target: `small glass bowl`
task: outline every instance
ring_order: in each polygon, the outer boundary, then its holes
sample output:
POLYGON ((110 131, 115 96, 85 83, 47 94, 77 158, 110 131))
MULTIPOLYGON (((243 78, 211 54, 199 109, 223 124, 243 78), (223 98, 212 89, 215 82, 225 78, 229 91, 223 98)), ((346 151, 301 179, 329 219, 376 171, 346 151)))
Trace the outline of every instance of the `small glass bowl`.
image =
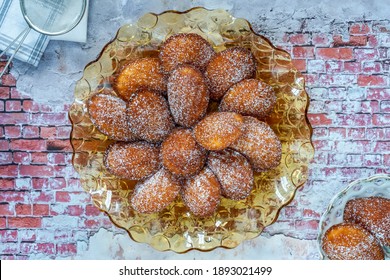
MULTIPOLYGON (((326 254, 322 249, 322 240, 325 233, 331 226, 343 222, 343 214, 346 203, 351 199, 376 196, 383 197, 390 199, 390 175, 382 174, 378 174, 367 178, 357 180, 352 182, 344 189, 333 197, 328 207, 320 219, 318 236, 317 238, 317 242, 321 258, 327 260, 328 258, 326 254)), ((384 248, 386 260, 390 258, 390 246, 385 246, 384 248)))

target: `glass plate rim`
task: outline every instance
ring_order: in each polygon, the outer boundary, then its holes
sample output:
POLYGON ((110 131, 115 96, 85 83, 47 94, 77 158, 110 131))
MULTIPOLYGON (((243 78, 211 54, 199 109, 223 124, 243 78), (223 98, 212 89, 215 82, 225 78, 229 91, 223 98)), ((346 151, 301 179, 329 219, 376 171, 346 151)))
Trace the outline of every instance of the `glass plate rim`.
MULTIPOLYGON (((228 10, 222 9, 209 9, 201 6, 197 6, 189 9, 180 11, 176 10, 166 10, 160 13, 148 12, 143 14, 143 15, 133 22, 126 23, 120 26, 116 32, 113 38, 106 43, 96 57, 96 58, 87 63, 84 68, 82 73, 91 65, 99 61, 101 55, 105 52, 106 48, 116 40, 121 29, 123 27, 129 24, 135 24, 143 16, 150 14, 158 17, 159 16, 169 13, 181 14, 185 14, 198 9, 209 11, 215 11, 222 10, 229 13, 233 20, 241 20, 245 21, 249 28, 251 33, 265 41, 276 51, 282 52, 292 60, 291 55, 288 51, 275 46, 268 38, 260 34, 254 30, 252 24, 247 19, 233 16, 228 10)), ((310 98, 307 92, 305 79, 303 78, 302 81, 302 91, 305 95, 307 97, 304 106, 304 114, 305 124, 309 131, 308 143, 314 151, 311 159, 307 162, 308 166, 314 157, 315 149, 312 140, 313 132, 313 128, 308 117, 308 112, 310 104, 310 98)), ((291 194, 290 198, 285 203, 281 204, 279 209, 276 212, 275 216, 268 226, 276 222, 279 217, 281 210, 292 201, 295 197, 297 190, 303 186, 307 182, 308 178, 306 180, 296 185, 294 184, 295 188, 291 194)), ((208 252, 218 248, 233 249, 242 243, 238 243, 234 247, 230 247, 222 245, 216 246, 206 249, 195 247, 188 248, 188 250, 182 251, 176 251, 170 248, 163 250, 156 249, 159 251, 172 251, 179 254, 183 254, 193 250, 204 252, 208 252)), ((107 215, 110 221, 117 227, 125 230, 131 239, 136 242, 146 244, 155 249, 151 244, 134 239, 134 238, 128 229, 118 224, 107 211, 97 207, 99 211, 107 215)), ((69 112, 68 116, 71 122, 71 130, 70 135, 72 135, 74 128, 74 122, 69 112)), ((291 68, 295 69, 298 77, 303 77, 303 75, 296 67, 293 63, 291 68)), ((72 152, 72 164, 75 157, 75 148, 73 143, 71 140, 72 152)), ((251 238, 247 238, 243 241, 253 239, 261 235, 262 231, 261 231, 251 238)))

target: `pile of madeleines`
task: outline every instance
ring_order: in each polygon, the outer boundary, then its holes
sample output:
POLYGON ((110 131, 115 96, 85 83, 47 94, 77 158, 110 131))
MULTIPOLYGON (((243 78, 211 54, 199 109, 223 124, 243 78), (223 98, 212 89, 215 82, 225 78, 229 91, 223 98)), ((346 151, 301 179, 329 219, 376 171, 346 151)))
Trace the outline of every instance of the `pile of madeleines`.
POLYGON ((370 197, 355 198, 347 201, 343 213, 343 222, 331 226, 325 233, 322 239, 322 249, 327 255, 329 259, 336 260, 382 260, 385 258, 384 247, 390 247, 390 198, 372 196, 370 197))
POLYGON ((117 177, 137 181, 134 191, 129 199, 134 210, 141 213, 149 213, 160 212, 172 203, 179 195, 190 212, 199 217, 211 216, 216 210, 222 197, 235 200, 245 199, 250 193, 254 184, 254 173, 267 171, 278 166, 281 160, 282 149, 280 140, 271 128, 264 120, 271 112, 276 102, 275 92, 271 86, 256 77, 257 63, 250 50, 243 47, 231 47, 217 53, 208 41, 199 35, 190 33, 171 35, 160 47, 158 57, 149 57, 139 58, 128 62, 115 73, 112 88, 97 92, 88 99, 87 107, 91 120, 99 131, 115 141, 107 147, 104 157, 104 165, 109 172, 117 177), (217 110, 210 109, 212 103, 219 105, 217 110))

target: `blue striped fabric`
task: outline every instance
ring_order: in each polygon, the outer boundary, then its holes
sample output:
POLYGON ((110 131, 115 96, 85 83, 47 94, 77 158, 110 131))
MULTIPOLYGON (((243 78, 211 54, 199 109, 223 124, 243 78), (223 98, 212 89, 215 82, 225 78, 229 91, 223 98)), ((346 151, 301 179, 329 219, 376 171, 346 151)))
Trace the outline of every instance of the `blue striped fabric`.
MULTIPOLYGON (((0 0, 0 50, 4 50, 28 25, 25 21, 21 12, 19 2, 18 0, 0 0)), ((15 57, 17 59, 28 63, 37 66, 49 41, 49 37, 32 30, 31 30, 15 57)), ((13 49, 8 51, 12 54, 13 49)), ((51 2, 59 2, 57 1, 46 1, 51 2)))

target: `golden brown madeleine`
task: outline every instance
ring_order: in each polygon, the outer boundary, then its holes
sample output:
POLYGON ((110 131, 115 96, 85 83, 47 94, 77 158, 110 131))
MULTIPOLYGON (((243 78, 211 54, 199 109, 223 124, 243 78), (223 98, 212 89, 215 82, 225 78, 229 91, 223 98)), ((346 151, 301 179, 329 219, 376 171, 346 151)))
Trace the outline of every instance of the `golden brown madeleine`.
POLYGON ((121 178, 124 178, 132 180, 137 180, 142 179, 158 171, 161 165, 159 156, 160 152, 159 146, 142 141, 129 143, 121 142, 112 143, 107 149, 103 161, 105 166, 109 172, 121 178))
POLYGON ((128 120, 129 126, 134 135, 149 142, 154 143, 162 141, 170 132, 174 126, 173 120, 169 110, 167 101, 161 94, 148 90, 144 90, 134 94, 128 104, 128 120))
POLYGON ((210 152, 208 157, 207 166, 211 169, 218 179, 221 185, 221 192, 224 197, 235 200, 245 199, 250 193, 253 187, 254 179, 253 171, 251 166, 247 159, 244 156, 237 152, 226 148, 225 150, 216 152, 210 152))
POLYGON ((178 195, 181 188, 180 182, 175 179, 172 174, 167 171, 163 168, 144 180, 140 181, 136 184, 134 192, 131 197, 130 201, 132 206, 137 212, 144 213, 153 213, 162 211, 166 207, 173 202, 178 195))
POLYGON ((135 141, 136 137, 131 131, 128 125, 127 114, 126 110, 127 110, 126 102, 121 99, 108 90, 106 90, 101 93, 98 93, 91 96, 87 102, 87 109, 91 120, 98 130, 109 137, 111 139, 121 141, 135 141))
POLYGON ((189 208, 190 212, 197 216, 202 217, 210 216, 214 213, 220 202, 220 185, 216 177, 210 169, 206 167, 201 172, 194 176, 188 179, 182 189, 181 194, 185 205, 189 208))
POLYGON ((194 133, 196 141, 207 150, 222 150, 226 148, 233 143, 240 137, 242 133, 243 123, 243 117, 237 113, 227 112, 215 112, 208 115, 197 124, 194 128, 194 133))
POLYGON ((384 260, 384 253, 382 248, 378 242, 368 231, 356 224, 346 223, 342 223, 331 226, 325 233, 322 240, 322 249, 327 255, 329 259, 334 260, 384 260))
POLYGON ((250 116, 244 116, 243 132, 236 142, 233 143, 230 147, 246 156, 249 160, 254 171, 259 172, 268 170, 277 167, 281 161, 282 149, 280 140, 268 124, 250 116))
POLYGON ((173 70, 168 80, 167 92, 169 105, 174 121, 178 124, 185 127, 191 127, 205 115, 206 113, 209 102, 209 96, 208 89, 203 76, 201 72, 193 66, 187 65, 182 65, 173 70))
POLYGON ((246 79, 232 86, 227 92, 222 99, 219 108, 220 111, 227 111, 239 113, 243 115, 251 116, 263 119, 270 114, 276 102, 276 96, 274 91, 272 87, 264 82, 260 80, 256 79, 246 79))
POLYGON ((180 128, 172 131, 172 132, 164 141, 161 146, 161 154, 162 162, 165 168, 175 175, 183 177, 188 177, 197 173, 203 168, 206 160, 206 150, 199 145, 196 141, 191 130, 189 129, 180 128))
POLYGON ((390 246, 390 199, 382 197, 365 197, 363 198, 357 198, 349 200, 346 204, 344 210, 344 214, 343 218, 345 221, 354 223, 358 224, 367 230, 378 239, 382 246, 390 246))
POLYGON ((210 59, 215 53, 213 48, 208 41, 207 42, 204 38, 197 34, 191 33, 182 33, 173 35, 166 40, 163 44, 159 56, 165 73, 168 73, 172 71, 178 66, 182 64, 190 64, 196 67, 203 72, 206 66, 210 59))
POLYGON ((213 56, 206 68, 205 75, 206 80, 209 86, 210 94, 210 98, 214 100, 220 100, 229 88, 235 84, 245 79, 253 78, 255 76, 256 68, 256 64, 255 59, 250 50, 240 47, 232 47, 220 52, 213 56))
POLYGON ((160 60, 157 58, 147 57, 138 59, 127 64, 122 68, 116 77, 113 86, 114 90, 125 100, 128 101, 131 97, 134 92, 145 89, 155 91, 162 93, 166 92, 166 78, 162 72, 160 60))

